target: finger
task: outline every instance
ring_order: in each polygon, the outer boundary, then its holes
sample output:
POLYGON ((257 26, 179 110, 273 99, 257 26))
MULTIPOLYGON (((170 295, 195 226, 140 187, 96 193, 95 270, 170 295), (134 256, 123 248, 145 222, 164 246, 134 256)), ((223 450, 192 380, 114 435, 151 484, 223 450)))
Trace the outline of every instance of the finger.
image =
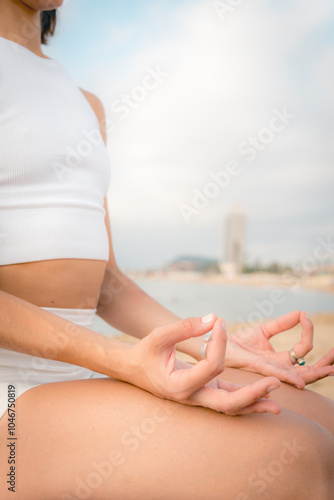
POLYGON ((205 406, 210 406, 210 403, 215 405, 217 410, 222 411, 227 414, 235 414, 255 403, 280 386, 279 380, 273 377, 269 377, 260 380, 250 385, 243 387, 237 391, 231 392, 227 392, 223 390, 217 393, 215 389, 208 389, 202 392, 201 397, 205 406))
POLYGON ((308 315, 305 311, 301 313, 300 321, 303 328, 301 336, 301 341, 297 343, 293 346, 293 350, 297 357, 303 357, 312 350, 313 346, 313 337, 314 331, 313 324, 308 315))
POLYGON ((285 382, 296 386, 301 389, 305 388, 305 383, 302 377, 292 366, 289 368, 282 368, 277 366, 273 363, 264 363, 258 365, 258 372, 265 376, 272 376, 276 377, 283 382, 285 382))
POLYGON ((210 314, 201 318, 195 317, 187 318, 175 323, 156 328, 150 335, 153 340, 155 338, 156 346, 162 349, 173 347, 178 343, 193 337, 197 337, 203 335, 211 330, 214 323, 217 318, 216 314, 210 314))
POLYGON ((334 375, 334 366, 326 366, 324 367, 316 368, 312 367, 308 369, 308 370, 304 372, 303 377, 306 384, 310 384, 327 377, 327 376, 334 375))
POLYGON ((222 380, 222 379, 218 377, 218 383, 217 381, 218 388, 224 389, 225 390, 229 392, 233 392, 238 390, 243 387, 245 387, 249 384, 238 384, 222 380))
POLYGON ((183 394, 184 398, 188 397, 200 388, 210 381, 224 370, 224 363, 227 339, 224 320, 218 318, 213 325, 211 339, 208 343, 206 354, 206 359, 201 360, 191 368, 178 370, 173 372, 170 377, 172 388, 176 391, 183 394))
POLYGON ((266 323, 262 325, 262 329, 267 339, 269 339, 273 336, 282 332, 289 330, 297 325, 300 321, 300 311, 293 311, 275 320, 266 323))
POLYGON ((237 415, 244 415, 258 413, 271 413, 277 415, 281 412, 281 408, 279 404, 277 402, 270 400, 260 400, 255 403, 243 409, 238 411, 237 415))
MULTIPOLYGON (((207 398, 203 399, 202 395, 202 391, 205 391, 205 389, 201 389, 189 400, 186 403, 193 406, 201 406, 209 408, 214 410, 220 413, 231 416, 252 414, 255 413, 271 413, 276 415, 280 413, 281 409, 280 405, 276 402, 271 400, 265 399, 261 399, 250 405, 244 408, 239 410, 227 412, 216 408, 216 406, 214 403, 204 404, 204 400, 207 400, 207 398)), ((212 389, 217 391, 219 389, 212 389)))
MULTIPOLYGON (((225 381, 219 378, 218 379, 218 385, 217 383, 218 388, 223 389, 229 392, 233 392, 238 390, 242 388, 243 387, 245 387, 249 384, 237 384, 230 382, 225 381)), ((270 397, 270 393, 264 396, 266 399, 270 397)))
POLYGON ((333 348, 324 356, 317 362, 313 365, 313 368, 323 367, 327 366, 332 365, 334 364, 334 348, 333 348))

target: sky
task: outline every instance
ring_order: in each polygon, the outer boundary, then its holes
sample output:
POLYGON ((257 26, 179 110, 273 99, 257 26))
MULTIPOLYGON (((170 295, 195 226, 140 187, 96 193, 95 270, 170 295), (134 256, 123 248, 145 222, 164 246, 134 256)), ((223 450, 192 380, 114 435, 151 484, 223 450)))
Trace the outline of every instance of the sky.
MULTIPOLYGON (((224 1, 202 0, 95 0, 66 0, 60 10, 56 34, 44 52, 61 62, 79 86, 97 95, 104 105, 108 127, 108 148, 111 164, 111 181, 108 198, 113 244, 117 262, 123 270, 157 268, 182 255, 194 255, 222 260, 226 215, 236 206, 242 206, 246 215, 246 261, 268 263, 275 261, 294 265, 314 256, 319 241, 334 242, 334 142, 333 138, 334 84, 334 3, 330 0, 279 0, 224 1)), ((328 253, 333 262, 333 249, 328 253)))

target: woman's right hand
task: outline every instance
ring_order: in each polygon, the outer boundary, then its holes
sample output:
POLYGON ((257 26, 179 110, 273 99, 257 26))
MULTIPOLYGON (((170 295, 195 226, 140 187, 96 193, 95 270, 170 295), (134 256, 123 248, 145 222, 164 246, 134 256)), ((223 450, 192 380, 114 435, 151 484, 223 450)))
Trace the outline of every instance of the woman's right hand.
POLYGON ((129 370, 126 381, 147 391, 161 398, 176 401, 187 405, 207 407, 231 415, 236 415, 267 412, 275 414, 280 413, 281 408, 277 403, 268 399, 270 392, 280 386, 280 381, 274 377, 266 377, 250 385, 242 386, 225 382, 217 376, 223 372, 227 338, 224 321, 212 314, 204 318, 188 318, 173 324, 156 328, 148 335, 130 348, 128 352, 129 370), (175 344, 193 337, 202 336, 211 330, 212 334, 206 348, 206 357, 194 365, 177 360, 176 355, 175 344))

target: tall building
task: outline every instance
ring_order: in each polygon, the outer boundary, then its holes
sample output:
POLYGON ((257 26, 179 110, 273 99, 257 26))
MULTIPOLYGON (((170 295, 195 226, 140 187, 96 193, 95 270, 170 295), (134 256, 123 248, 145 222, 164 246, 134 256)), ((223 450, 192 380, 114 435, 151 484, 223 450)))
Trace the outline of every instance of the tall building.
POLYGON ((221 271, 227 274, 233 274, 240 273, 242 270, 244 262, 245 250, 245 241, 246 219, 243 207, 239 206, 234 206, 227 217, 226 222, 224 242, 224 253, 221 266, 220 265, 221 271))

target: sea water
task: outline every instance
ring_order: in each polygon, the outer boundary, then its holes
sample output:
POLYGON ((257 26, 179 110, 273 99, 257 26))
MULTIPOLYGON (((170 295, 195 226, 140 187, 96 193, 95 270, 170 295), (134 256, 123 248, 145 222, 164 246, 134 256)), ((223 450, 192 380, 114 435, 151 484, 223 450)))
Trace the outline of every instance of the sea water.
MULTIPOLYGON (((180 282, 163 280, 137 279, 135 281, 143 290, 168 309, 182 318, 189 316, 201 316, 213 312, 222 317, 229 323, 242 322, 253 324, 258 321, 263 321, 281 316, 293 310, 305 310, 310 314, 334 312, 334 294, 328 292, 309 290, 298 288, 289 289, 285 288, 240 286, 221 284, 212 284, 192 282, 180 282)), ((116 331, 97 320, 96 329, 108 333, 115 333, 116 331)))

